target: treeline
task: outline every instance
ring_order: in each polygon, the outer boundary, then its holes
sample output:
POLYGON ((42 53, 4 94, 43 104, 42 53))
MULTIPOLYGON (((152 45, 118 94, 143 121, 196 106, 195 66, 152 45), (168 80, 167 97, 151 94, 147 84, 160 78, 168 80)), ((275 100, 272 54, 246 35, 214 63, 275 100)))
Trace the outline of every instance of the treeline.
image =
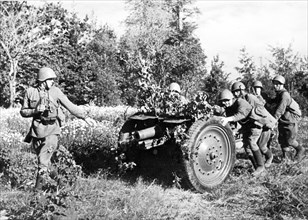
MULTIPOLYGON (((101 26, 87 16, 82 19, 75 14, 66 10, 58 3, 47 3, 40 7, 36 7, 26 2, 10 1, 0 2, 0 105, 4 107, 13 106, 16 102, 21 101, 23 92, 28 86, 34 84, 37 71, 41 66, 47 65, 54 69, 58 75, 57 83, 74 103, 81 104, 92 103, 98 106, 103 106, 123 104, 128 105, 138 105, 139 91, 145 88, 150 92, 154 92, 160 88, 165 88, 170 82, 175 81, 181 84, 183 93, 189 98, 199 90, 203 90, 208 93, 210 103, 215 101, 216 95, 220 89, 229 86, 229 73, 224 71, 224 62, 220 60, 219 55, 212 58, 210 70, 206 68, 207 59, 206 52, 202 48, 199 39, 193 34, 197 27, 195 23, 191 22, 188 18, 199 13, 198 9, 192 7, 193 0, 173 0, 157 1, 143 0, 139 1, 127 0, 130 12, 125 21, 126 30, 123 36, 116 36, 114 31, 107 25, 101 26)), ((273 95, 271 80, 273 74, 280 74, 286 77, 287 82, 286 86, 305 111, 308 105, 308 63, 307 58, 294 53, 291 46, 287 48, 269 47, 273 59, 269 64, 257 66, 244 48, 240 50, 239 67, 235 67, 242 81, 249 87, 254 79, 260 79, 265 86, 265 93, 273 95)))

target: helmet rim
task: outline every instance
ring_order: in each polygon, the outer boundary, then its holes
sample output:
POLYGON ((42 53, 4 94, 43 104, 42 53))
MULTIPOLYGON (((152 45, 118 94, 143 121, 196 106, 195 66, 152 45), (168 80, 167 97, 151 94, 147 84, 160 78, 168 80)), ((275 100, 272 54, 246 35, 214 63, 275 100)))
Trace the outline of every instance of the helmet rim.
POLYGON ((49 79, 53 79, 57 77, 55 73, 51 68, 47 67, 43 67, 41 68, 40 68, 38 73, 37 75, 37 79, 39 82, 43 82, 49 79))
POLYGON ((234 92, 240 90, 245 90, 246 89, 245 85, 241 82, 238 81, 238 82, 233 83, 231 87, 231 91, 234 92))
POLYGON ((275 81, 283 85, 285 84, 285 78, 283 76, 279 75, 275 76, 272 80, 273 84, 275 81))

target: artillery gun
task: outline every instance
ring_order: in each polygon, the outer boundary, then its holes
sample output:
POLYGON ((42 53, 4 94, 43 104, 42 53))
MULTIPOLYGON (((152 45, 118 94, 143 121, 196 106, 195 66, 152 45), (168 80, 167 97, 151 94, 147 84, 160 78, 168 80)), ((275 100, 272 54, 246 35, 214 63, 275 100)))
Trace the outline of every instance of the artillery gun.
MULTIPOLYGON (((230 127, 221 125, 219 117, 213 115, 213 107, 206 102, 206 95, 199 93, 192 102, 184 104, 180 103, 173 97, 164 95, 163 100, 161 105, 151 109, 141 111, 128 118, 123 125, 119 133, 118 145, 129 155, 130 151, 150 150, 159 147, 167 147, 173 144, 181 151, 181 161, 184 167, 184 171, 186 182, 191 188, 201 192, 207 191, 217 187, 227 179, 234 166, 235 158, 235 138, 230 127)), ((128 156, 128 160, 135 160, 133 159, 128 156)))

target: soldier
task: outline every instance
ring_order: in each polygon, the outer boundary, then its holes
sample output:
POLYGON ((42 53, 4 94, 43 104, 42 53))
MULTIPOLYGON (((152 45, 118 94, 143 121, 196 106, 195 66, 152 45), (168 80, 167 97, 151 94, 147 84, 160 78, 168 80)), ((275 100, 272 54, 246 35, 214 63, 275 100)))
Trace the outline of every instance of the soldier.
POLYGON ((252 87, 253 94, 258 98, 263 105, 265 105, 266 102, 261 93, 263 88, 262 82, 257 80, 253 82, 252 87))
POLYGON ((256 176, 260 175, 265 170, 263 158, 258 145, 257 146, 257 142, 260 137, 262 130, 262 126, 255 124, 255 120, 250 117, 251 112, 253 108, 247 101, 241 98, 235 98, 230 90, 226 89, 220 93, 219 98, 220 105, 225 108, 225 115, 227 116, 222 118, 222 125, 224 126, 230 122, 238 122, 241 124, 243 132, 243 144, 245 148, 249 148, 252 152, 252 155, 248 155, 250 160, 256 165, 253 175, 256 176))
POLYGON ((38 169, 35 187, 36 189, 40 190, 45 183, 49 173, 50 160, 58 145, 58 138, 60 134, 60 127, 64 115, 60 107, 61 106, 65 107, 68 111, 77 117, 86 121, 88 124, 95 125, 95 121, 93 119, 86 117, 86 113, 84 109, 73 104, 62 92, 58 87, 54 86, 54 80, 56 77, 56 73, 50 68, 44 67, 39 70, 37 77, 37 86, 28 88, 25 93, 24 100, 20 113, 24 117, 31 117, 33 118, 30 130, 25 140, 29 144, 32 140, 32 145, 38 157, 38 169))
MULTIPOLYGON (((271 120, 274 122, 272 123, 273 129, 276 122, 276 121, 264 107, 264 103, 259 100, 256 96, 252 94, 248 94, 245 89, 245 85, 241 82, 234 82, 231 88, 233 93, 236 98, 242 98, 244 99, 255 108, 258 108, 259 111, 265 119, 271 120)), ((271 150, 268 146, 268 143, 271 137, 272 131, 272 129, 266 126, 262 126, 262 132, 259 139, 257 143, 262 153, 265 157, 266 160, 264 165, 268 168, 271 164, 273 159, 273 155, 271 150)), ((248 154, 251 154, 248 149, 248 154)))
POLYGON ((299 106, 295 101, 290 95, 290 94, 284 87, 285 79, 282 75, 278 75, 273 78, 272 82, 276 93, 276 98, 270 101, 273 102, 277 105, 274 111, 274 116, 278 121, 278 130, 279 134, 278 137, 278 141, 282 149, 283 154, 283 158, 287 161, 293 158, 292 157, 291 147, 297 151, 296 152, 294 159, 298 161, 302 159, 304 155, 305 149, 296 141, 298 130, 298 123, 301 116, 301 112, 299 106))
POLYGON ((171 95, 176 96, 180 98, 182 104, 187 104, 188 102, 188 100, 182 95, 181 94, 181 89, 179 84, 174 82, 172 82, 169 86, 169 88, 168 88, 171 95))

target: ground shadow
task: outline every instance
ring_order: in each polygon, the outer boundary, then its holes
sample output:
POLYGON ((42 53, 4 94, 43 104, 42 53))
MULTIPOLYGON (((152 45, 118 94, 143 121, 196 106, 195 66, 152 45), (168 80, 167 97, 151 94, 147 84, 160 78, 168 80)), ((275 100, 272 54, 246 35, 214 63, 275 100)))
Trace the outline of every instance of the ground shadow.
POLYGON ((179 186, 186 188, 185 184, 180 182, 185 176, 185 168, 182 161, 182 154, 180 150, 177 146, 170 144, 162 146, 147 150, 142 150, 138 151, 134 161, 136 163, 136 167, 132 170, 125 173, 122 177, 123 180, 127 181, 133 185, 139 178, 147 182, 153 182, 167 188, 174 186, 179 186))

